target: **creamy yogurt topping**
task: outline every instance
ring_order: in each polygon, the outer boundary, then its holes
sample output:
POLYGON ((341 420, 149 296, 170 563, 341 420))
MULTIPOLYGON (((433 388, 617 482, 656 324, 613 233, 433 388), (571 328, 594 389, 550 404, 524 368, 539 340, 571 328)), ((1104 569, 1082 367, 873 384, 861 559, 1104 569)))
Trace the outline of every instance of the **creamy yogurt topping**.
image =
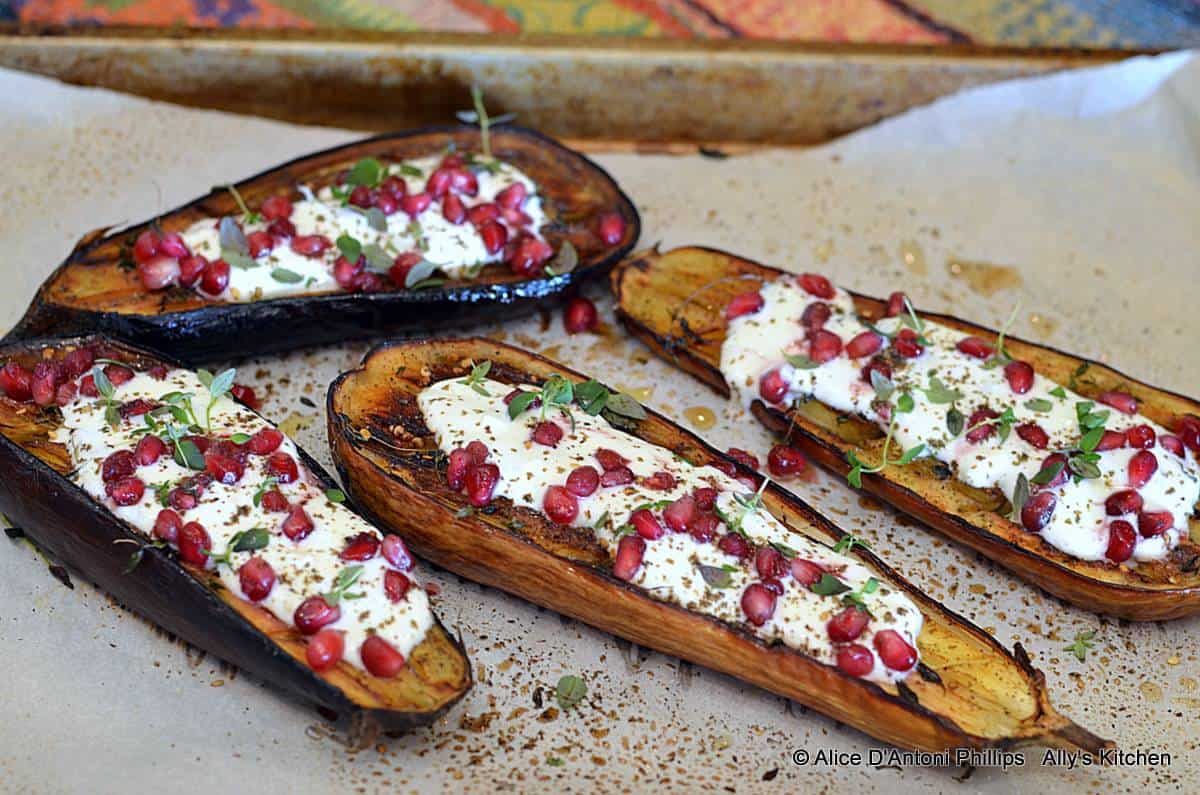
MULTIPOLYGON (((871 357, 854 359, 843 353, 819 366, 794 366, 784 357, 810 354, 801 319, 807 307, 823 301, 833 310, 824 327, 847 342, 869 328, 856 314, 851 296, 840 288, 828 301, 808 293, 795 277, 782 277, 761 287, 762 309, 732 319, 721 353, 721 372, 746 406, 760 398, 760 378, 777 367, 788 387, 781 405, 811 397, 837 410, 854 413, 886 429, 894 415, 893 460, 902 451, 924 444, 921 455, 931 455, 950 466, 956 478, 976 488, 996 487, 1007 496, 1013 495, 1020 475, 1034 479, 1050 452, 1075 448, 1081 440, 1080 405, 1092 402, 1091 412, 1107 412, 1104 428, 1120 432, 1145 424, 1154 429, 1156 440, 1149 449, 1157 458, 1157 471, 1139 491, 1146 511, 1170 511, 1174 525, 1162 535, 1137 538, 1132 561, 1148 561, 1162 558, 1178 543, 1200 494, 1200 468, 1195 461, 1164 449, 1157 439, 1171 432, 1138 414, 1129 415, 1090 400, 1036 373, 1029 391, 1016 395, 1005 377, 1005 369, 961 352, 956 345, 969 335, 923 319, 924 351, 915 358, 889 357, 895 390, 884 401, 861 372, 871 357), (977 444, 965 439, 969 425, 957 434, 950 432, 947 415, 952 406, 965 418, 984 405, 1001 415, 1008 408, 1015 418, 1011 428, 1033 421, 1047 433, 1050 443, 1041 450, 1013 431, 1003 439, 998 431, 977 444), (949 404, 933 385, 933 377, 962 396, 949 404), (897 410, 901 399, 913 401, 910 412, 897 410)), ((1055 490, 1057 504, 1041 535, 1053 547, 1081 560, 1105 560, 1110 534, 1104 501, 1113 493, 1129 488, 1128 465, 1138 450, 1127 446, 1098 453, 1096 477, 1072 478, 1055 490)), ((905 325, 905 315, 880 320, 874 327, 889 336, 905 325)), ((881 353, 885 355, 892 342, 885 336, 881 353)), ((1124 516, 1135 526, 1137 517, 1124 516)))
MULTIPOLYGON (((486 396, 462 379, 448 379, 430 385, 417 396, 420 409, 441 450, 447 453, 478 440, 491 450, 487 461, 499 467, 500 477, 495 493, 521 506, 542 512, 547 491, 579 466, 590 465, 598 469, 596 451, 606 449, 622 455, 637 478, 632 484, 598 488, 592 495, 578 498, 579 512, 572 525, 591 528, 598 542, 615 557, 621 538, 631 530, 626 523, 637 507, 658 506, 693 493, 696 488, 715 488, 719 493, 716 504, 722 516, 741 519, 742 532, 756 546, 772 545, 818 565, 856 592, 868 591, 861 597, 873 617, 856 642, 870 648, 877 631, 895 629, 913 648, 922 626, 922 613, 905 594, 885 582, 875 580, 862 564, 787 528, 764 509, 749 510, 734 497, 753 498, 752 489, 713 467, 694 467, 670 451, 614 428, 608 421, 571 406, 569 420, 557 406, 544 416, 535 408, 511 419, 503 399, 514 387, 491 380, 479 382, 486 396), (532 430, 542 421, 554 422, 564 434, 555 447, 531 441, 532 430), (669 489, 653 488, 644 480, 659 472, 671 473, 675 482, 669 489)), ((845 608, 844 594, 821 596, 786 575, 772 617, 758 628, 747 622, 740 601, 747 586, 759 580, 753 560, 743 560, 720 549, 716 543, 696 541, 691 534, 668 532, 660 538, 647 541, 641 567, 630 581, 656 600, 670 602, 746 629, 766 641, 776 641, 833 666, 838 651, 825 630, 830 619, 845 608), (727 581, 715 588, 702 574, 701 565, 725 572, 727 581)), ((879 682, 902 680, 910 671, 888 670, 876 654, 873 668, 864 678, 879 682)))
MULTIPOLYGON (((296 482, 276 484, 292 506, 301 505, 315 525, 311 533, 299 541, 293 541, 279 531, 286 513, 267 513, 254 499, 270 476, 266 469, 266 456, 248 456, 243 477, 233 485, 214 482, 207 487, 195 507, 182 513, 183 522, 200 522, 209 535, 215 554, 224 553, 236 533, 264 527, 271 534, 267 546, 254 552, 231 552, 230 565, 220 564, 217 569, 224 587, 245 599, 237 569, 253 555, 265 559, 275 572, 276 582, 265 599, 256 603, 290 626, 296 609, 305 598, 332 591, 339 573, 351 565, 362 567, 359 577, 346 593, 362 595, 340 601, 341 618, 326 626, 344 633, 345 660, 364 669, 359 647, 371 634, 380 636, 407 658, 434 623, 427 595, 408 572, 412 585, 400 602, 391 602, 385 593, 384 576, 389 567, 382 555, 351 563, 338 559, 349 539, 362 533, 377 534, 373 527, 339 502, 333 501, 304 468, 295 444, 285 437, 278 449, 292 456, 301 470, 296 482)), ((106 493, 101 467, 105 459, 116 451, 134 449, 145 426, 141 416, 122 419, 114 430, 106 418, 106 399, 81 397, 61 407, 64 421, 55 439, 69 448, 75 468, 72 477, 90 495, 149 539, 156 519, 165 506, 160 501, 158 486, 173 486, 197 472, 179 464, 171 454, 161 456, 154 464, 138 467, 136 474, 147 486, 141 501, 131 505, 117 505, 106 493)), ((191 370, 173 369, 161 381, 144 372, 115 387, 113 399, 118 404, 139 399, 155 401, 172 392, 193 393, 193 403, 203 418, 203 407, 209 405, 210 392, 191 370)), ((212 436, 251 435, 272 425, 224 395, 213 403, 209 413, 212 436)))
MULTIPOLYGON (((320 235, 333 242, 345 234, 357 240, 363 247, 374 246, 388 255, 388 261, 405 252, 417 252, 451 279, 472 275, 482 266, 503 260, 504 249, 489 254, 478 231, 468 220, 454 225, 442 214, 442 202, 436 199, 414 218, 401 209, 385 217, 386 229, 374 228, 366 212, 339 199, 330 185, 314 193, 308 185, 299 187, 306 198, 293 203, 292 221, 297 236, 320 235)), ((253 261, 254 267, 231 267, 228 286, 216 298, 232 302, 244 302, 339 289, 332 267, 340 252, 335 244, 315 258, 297 253, 283 241, 253 261)), ((528 194, 520 210, 532 220, 527 226, 539 240, 546 217, 536 185, 523 171, 504 161, 476 157, 474 163, 487 165, 474 171, 478 184, 477 196, 458 195, 468 209, 477 205, 494 202, 498 193, 516 183, 523 184, 528 194)), ((423 193, 428 179, 441 162, 441 155, 384 165, 382 178, 395 177, 404 180, 409 194, 423 193)), ((217 219, 204 219, 193 224, 181 234, 189 250, 212 261, 223 257, 217 219)), ((251 224, 241 220, 245 235, 269 228, 266 219, 251 224)), ((384 274, 388 267, 377 268, 368 259, 368 269, 384 274)))

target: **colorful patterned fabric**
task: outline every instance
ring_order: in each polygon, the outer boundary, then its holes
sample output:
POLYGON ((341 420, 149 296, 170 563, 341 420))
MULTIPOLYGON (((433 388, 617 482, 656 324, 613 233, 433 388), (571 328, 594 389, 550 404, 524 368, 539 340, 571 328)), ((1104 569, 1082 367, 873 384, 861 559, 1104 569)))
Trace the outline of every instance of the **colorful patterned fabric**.
POLYGON ((1162 48, 1200 46, 1200 0, 881 0, 548 0, 0 0, 0 20, 75 25, 119 24, 165 26, 285 28, 348 27, 387 30, 421 30, 514 33, 519 32, 717 38, 753 38, 904 43, 967 42, 1029 46, 1071 45, 1162 48))

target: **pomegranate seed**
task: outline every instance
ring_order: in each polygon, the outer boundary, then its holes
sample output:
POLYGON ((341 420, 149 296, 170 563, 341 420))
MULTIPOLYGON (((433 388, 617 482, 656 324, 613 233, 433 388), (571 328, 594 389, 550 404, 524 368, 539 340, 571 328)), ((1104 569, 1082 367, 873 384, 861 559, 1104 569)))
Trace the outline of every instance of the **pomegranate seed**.
POLYGON ((178 259, 191 254, 179 233, 167 233, 160 238, 157 249, 159 253, 171 258, 178 259))
POLYGON ((118 410, 121 417, 125 418, 141 416, 157 408, 160 404, 139 398, 121 404, 118 410))
POLYGON ((360 648, 360 654, 364 667, 373 675, 380 678, 393 678, 405 667, 405 657, 385 640, 377 635, 372 635, 365 640, 360 648))
POLYGON ((625 535, 619 542, 614 561, 613 576, 618 579, 625 581, 631 581, 641 566, 645 550, 646 542, 640 535, 625 535))
POLYGON ((401 571, 408 571, 412 569, 414 562, 412 556, 402 538, 395 534, 389 534, 384 536, 381 546, 381 552, 383 556, 392 566, 401 571))
POLYGON ((289 244, 292 251, 299 255, 312 258, 320 256, 333 245, 327 237, 320 235, 305 235, 293 237, 289 244))
POLYGON ((274 195, 264 200, 260 208, 260 212, 263 217, 269 221, 288 219, 292 215, 293 209, 292 203, 286 196, 280 195, 274 195))
POLYGON ((185 490, 178 488, 174 488, 168 494, 168 501, 171 506, 177 510, 182 511, 186 511, 195 507, 198 503, 197 495, 190 493, 185 490))
POLYGON ((532 435, 532 440, 537 443, 548 447, 555 448, 563 436, 563 429, 554 422, 546 421, 542 421, 537 424, 534 429, 532 435))
POLYGON ((133 475, 137 465, 133 452, 126 450, 120 450, 112 453, 102 461, 101 472, 103 482, 108 483, 133 475))
POLYGON ((249 248, 249 253, 252 258, 257 258, 262 255, 270 253, 274 246, 274 239, 268 231, 256 231, 247 236, 247 244, 249 248))
POLYGON ((1200 453, 1200 418, 1193 415, 1181 415, 1176 420, 1176 430, 1179 437, 1187 448, 1195 452, 1200 453))
POLYGON ((475 175, 470 171, 461 167, 454 167, 451 173, 451 190, 472 197, 478 195, 478 181, 475 175))
POLYGON ((487 221, 499 219, 500 213, 500 209, 495 203, 482 203, 469 208, 467 212, 467 216, 470 223, 474 226, 478 227, 487 221))
POLYGON ((273 513, 279 513, 290 512, 291 506, 286 497, 277 489, 270 489, 264 493, 261 500, 261 504, 264 510, 273 513))
POLYGON ((973 443, 979 443, 991 436, 996 430, 994 423, 975 427, 981 423, 999 417, 998 413, 986 407, 982 407, 972 412, 965 427, 972 429, 966 435, 966 441, 973 443))
POLYGON ((785 445, 775 445, 770 450, 768 456, 768 469, 772 476, 782 478, 799 474, 807 468, 807 461, 803 453, 796 448, 785 445))
POLYGON ((207 567, 210 558, 207 550, 211 549, 211 540, 205 528, 200 523, 192 521, 185 524, 178 531, 177 540, 179 556, 183 562, 200 567, 207 567))
POLYGON ((853 337, 846 345, 845 349, 847 356, 851 358, 860 358, 872 355, 879 351, 882 346, 883 340, 880 335, 872 331, 865 331, 853 337))
POLYGON ((340 618, 340 609, 337 605, 332 606, 328 604, 323 596, 316 595, 306 598, 296 609, 293 616, 293 621, 298 630, 305 635, 313 635, 325 626, 336 621, 340 618))
POLYGON ((281 526, 282 533, 293 541, 300 542, 311 533, 314 528, 314 523, 302 506, 293 506, 281 526))
POLYGON ((1020 515, 1022 524, 1029 532, 1040 532, 1049 522, 1057 503, 1057 499, 1052 491, 1040 491, 1028 498, 1021 510, 1020 515))
POLYGON ((865 365, 860 372, 861 377, 863 381, 869 384, 871 383, 871 372, 878 372, 887 379, 891 379, 893 371, 889 362, 884 358, 877 356, 865 365))
POLYGON ((166 444, 158 437, 147 433, 139 441, 134 450, 134 458, 137 466, 148 466, 154 464, 166 451, 166 444))
POLYGON ((397 256, 389 270, 389 278, 399 287, 404 286, 409 272, 418 264, 422 261, 423 257, 419 253, 413 252, 406 252, 397 256))
POLYGON ((907 358, 915 358, 921 355, 924 350, 923 346, 919 343, 917 333, 912 329, 907 327, 900 330, 897 334, 892 343, 893 349, 901 356, 907 358))
POLYGON ((849 642, 857 639, 865 629, 870 619, 870 615, 857 607, 852 606, 846 608, 834 616, 827 624, 827 631, 830 639, 834 642, 849 642))
POLYGON ((801 314, 800 321, 801 326, 809 333, 813 333, 822 328, 831 317, 832 311, 829 305, 823 302, 817 301, 807 305, 801 314))
POLYGON ((783 400, 788 390, 788 384, 781 374, 780 370, 776 368, 763 375, 760 381, 760 396, 769 403, 778 404, 783 400))
POLYGON ((408 577, 399 571, 387 570, 384 575, 384 586, 385 594, 391 602, 396 603, 403 600, 411 586, 411 582, 408 577))
POLYGON ((601 240, 608 245, 616 245, 622 240, 625 230, 625 221, 619 214, 614 212, 605 214, 600 217, 598 227, 598 233, 601 240))
POLYGON ((1129 522, 1122 520, 1115 520, 1109 524, 1109 541, 1106 552, 1106 558, 1116 563, 1121 563, 1132 557, 1136 544, 1137 536, 1133 526, 1129 522))
POLYGON ((836 660, 837 667, 849 676, 862 677, 870 673, 874 668, 874 656, 868 648, 860 644, 850 644, 838 649, 836 660))
POLYGON ((1096 446, 1095 451, 1100 452, 1107 451, 1124 447, 1127 442, 1127 438, 1124 432, 1105 430, 1096 446))
POLYGON ((762 581, 762 585, 777 596, 782 595, 784 591, 783 583, 779 579, 773 578, 769 578, 762 581))
POLYGON ((153 291, 165 288, 178 281, 182 270, 177 260, 163 256, 158 256, 149 261, 137 264, 137 273, 145 289, 153 291))
POLYGON ((777 595, 761 583, 752 583, 744 591, 741 600, 741 606, 749 622, 756 626, 762 626, 771 618, 775 610, 777 595))
POLYGON ((463 201, 457 196, 452 194, 446 196, 442 205, 442 216, 449 222, 456 225, 463 223, 466 219, 467 215, 467 211, 463 201))
POLYGON ((400 203, 397 198, 386 192, 379 192, 373 198, 374 207, 387 216, 395 214, 400 209, 400 203))
POLYGON ((784 576, 790 569, 789 561, 777 550, 771 546, 763 546, 756 552, 755 563, 756 571, 762 579, 784 576))
POLYGON ((1142 510, 1144 502, 1140 494, 1131 489, 1115 492, 1108 497, 1105 502, 1106 513, 1110 516, 1118 516, 1136 513, 1142 510))
POLYGON ((824 300, 832 300, 835 296, 835 291, 832 285, 828 279, 822 275, 811 273, 806 273, 799 276, 799 284, 808 293, 824 300))
POLYGON ((1005 377, 1012 391, 1017 394, 1026 394, 1034 383, 1034 368, 1025 361, 1013 361, 1005 365, 1004 372, 1005 377))
POLYGON ((594 331, 599 325, 598 311, 595 305, 590 299, 583 297, 576 297, 569 301, 564 311, 563 321, 565 330, 569 334, 594 331))
POLYGON ((472 467, 468 470, 465 480, 465 485, 468 498, 472 505, 476 507, 484 507, 489 504, 500 477, 499 468, 493 464, 480 464, 472 467))
POLYGON ((208 260, 204 257, 200 255, 192 255, 187 257, 182 258, 179 262, 180 271, 179 276, 179 281, 183 286, 192 287, 202 276, 209 264, 208 260))
POLYGON ((595 456, 597 460, 605 471, 621 468, 626 466, 628 462, 619 454, 609 449, 601 448, 596 451, 595 456))
POLYGON ((30 379, 30 389, 33 402, 41 406, 48 406, 54 403, 58 387, 62 378, 60 366, 56 363, 43 361, 36 365, 30 379))
POLYGON ((207 473, 217 482, 228 485, 234 484, 241 480, 244 473, 244 465, 234 457, 211 448, 204 456, 207 473))
POLYGON ((139 234, 133 247, 132 254, 136 263, 141 264, 147 262, 155 257, 158 253, 158 247, 159 239, 157 234, 152 230, 146 230, 139 234))
POLYGON ((263 428, 254 434, 246 443, 247 450, 255 455, 264 456, 269 454, 278 449, 285 436, 279 431, 273 428, 263 428))
POLYGON ((114 387, 119 386, 133 379, 134 373, 131 369, 121 366, 113 364, 105 365, 104 372, 114 387))
POLYGON ((892 670, 904 671, 910 669, 916 664, 917 658, 916 650, 895 630, 886 629, 875 634, 874 643, 876 650, 885 666, 892 670))
POLYGON ((543 504, 543 510, 551 521, 561 525, 569 525, 577 518, 579 509, 578 501, 575 495, 562 486, 555 485, 549 487, 544 497, 543 504))
POLYGON ((822 364, 834 359, 842 352, 843 346, 841 338, 835 333, 822 329, 813 333, 809 345, 809 357, 815 362, 822 364))
POLYGON ((296 236, 296 229, 294 225, 290 220, 284 219, 280 219, 271 222, 267 228, 267 232, 279 243, 285 242, 296 236))
POLYGON ((260 557, 255 556, 250 558, 239 567, 238 572, 240 585, 243 593, 247 599, 253 602, 260 601, 268 596, 275 583, 275 574, 269 563, 260 557))
POLYGON ((452 490, 457 491, 461 490, 465 482, 467 471, 474 463, 469 453, 463 447, 454 450, 449 454, 446 475, 447 484, 452 490))
POLYGON ((1130 447, 1142 449, 1147 449, 1155 446, 1157 435, 1153 428, 1145 423, 1126 430, 1126 439, 1130 447))
POLYGON ((577 468, 569 474, 566 480, 566 488, 572 493, 580 497, 590 496, 599 488, 600 475, 593 467, 585 465, 577 468))
POLYGON ((449 190, 452 179, 452 175, 450 170, 443 167, 435 170, 428 179, 425 186, 425 192, 436 198, 442 198, 449 190))
POLYGON ((71 381, 67 381, 59 386, 55 394, 55 403, 61 407, 65 406, 73 402, 77 395, 79 388, 75 382, 71 381))
POLYGON ((969 336, 962 339, 957 343, 956 347, 958 351, 977 359, 985 360, 991 358, 995 353, 995 349, 992 344, 981 338, 976 336, 969 336))
POLYGON ((360 185, 353 188, 348 198, 349 204, 365 209, 371 207, 373 202, 371 191, 368 187, 360 185))
POLYGON ((898 316, 904 311, 907 298, 905 293, 897 291, 890 294, 887 302, 885 314, 886 317, 893 317, 898 316))
POLYGON ((515 209, 520 209, 525 200, 527 193, 525 185, 518 182, 510 185, 498 193, 495 198, 495 202, 502 208, 515 209))
POLYGON ((663 510, 663 518, 667 525, 675 532, 686 532, 689 525, 695 517, 697 513, 696 503, 694 497, 686 495, 675 500, 663 510))
POLYGON ((1123 413, 1130 415, 1136 414, 1138 409, 1138 403, 1136 399, 1127 393, 1119 391, 1105 391, 1100 394, 1097 399, 1101 402, 1114 408, 1123 413))
POLYGON ((285 484, 295 482, 299 477, 298 467, 294 458, 286 452, 278 451, 269 456, 266 463, 266 467, 269 474, 276 478, 278 482, 285 484))
POLYGON ((760 466, 758 458, 751 453, 742 449, 731 447, 726 451, 726 455, 732 458, 740 464, 751 469, 757 470, 760 466))
POLYGON ((385 192, 394 198, 399 199, 403 198, 407 193, 407 185, 404 179, 396 176, 389 176, 381 183, 380 187, 381 191, 385 192))
POLYGON ((383 277, 372 271, 364 271, 355 277, 352 287, 352 291, 367 293, 379 292, 386 288, 386 283, 383 277))
POLYGON ((1020 425, 1015 428, 1017 435, 1023 440, 1032 446, 1040 450, 1046 449, 1049 443, 1049 437, 1047 433, 1039 424, 1032 422, 1028 422, 1020 425))
POLYGON ((667 491, 675 487, 677 482, 675 477, 670 473, 666 471, 658 471, 643 480, 643 485, 647 488, 652 490, 667 491))
POLYGON ((711 542, 716 537, 720 524, 720 520, 715 514, 709 513, 700 513, 688 524, 688 533, 697 541, 703 543, 711 542))
POLYGON ((632 471, 627 467, 622 466, 611 470, 607 470, 601 475, 600 484, 604 487, 613 487, 627 485, 634 482, 635 477, 632 471))
POLYGON ((360 257, 355 261, 351 261, 342 255, 335 258, 333 274, 338 285, 344 289, 352 289, 356 279, 364 270, 366 266, 365 257, 360 257))
POLYGON ((306 659, 310 667, 316 672, 323 672, 335 666, 342 658, 344 654, 344 642, 343 635, 339 630, 327 629, 318 632, 310 639, 306 647, 306 659))
POLYGON ((1056 488, 1064 484, 1067 480, 1069 474, 1068 461, 1066 455, 1059 453, 1055 453, 1046 457, 1042 462, 1041 471, 1060 465, 1057 474, 1048 482, 1044 485, 1044 489, 1056 488))
POLYGON ((529 277, 541 274, 545 263, 550 260, 554 253, 553 249, 543 240, 522 234, 511 248, 511 252, 506 256, 506 260, 511 270, 516 274, 529 277))
POLYGON ((166 378, 169 371, 165 365, 155 365, 146 372, 156 381, 164 381, 166 378))
POLYGON ((1168 434, 1164 434, 1158 438, 1159 445, 1168 451, 1179 457, 1185 456, 1185 447, 1183 442, 1179 436, 1168 434))
POLYGON ((811 586, 817 583, 821 578, 824 572, 818 565, 807 560, 796 557, 790 563, 790 572, 793 578, 805 586, 811 586))
POLYGON ((380 540, 374 533, 362 532, 348 539, 345 547, 339 554, 340 559, 346 561, 365 561, 375 557, 380 547, 380 540))
POLYGON ((490 219, 479 226, 478 231, 483 241, 486 251, 490 254, 494 254, 500 251, 504 246, 507 241, 508 235, 506 228, 496 221, 490 219))
POLYGON ((156 517, 152 530, 153 536, 164 541, 172 544, 176 543, 179 531, 182 525, 182 519, 176 511, 169 509, 161 509, 156 517))
POLYGON ((742 316, 756 313, 764 307, 764 300, 759 292, 753 291, 735 296, 726 307, 725 316, 728 322, 742 316))
MULTIPOLYGON (((75 378, 90 370, 94 362, 95 355, 89 348, 77 348, 66 355, 62 362, 64 375, 68 378, 75 378)), ((0 376, 0 384, 2 384, 2 376, 0 376)))
POLYGON ((709 487, 702 487, 694 490, 692 495, 696 502, 697 508, 703 511, 713 511, 718 494, 716 489, 709 487))
POLYGON ((1173 526, 1173 515, 1168 511, 1140 512, 1137 517, 1139 533, 1144 537, 1152 537, 1163 534, 1173 526))
POLYGON ((210 263, 204 271, 200 281, 200 290, 211 296, 217 296, 224 292, 230 281, 230 266, 224 260, 218 259, 210 263))
POLYGON ((643 509, 634 512, 630 518, 630 523, 641 537, 647 540, 655 540, 662 537, 665 534, 666 530, 654 515, 649 510, 643 509))
POLYGON ((1135 489, 1140 488, 1146 484, 1156 472, 1158 467, 1157 459, 1154 453, 1147 450, 1140 450, 1130 459, 1127 469, 1129 486, 1135 489))
POLYGON ((746 559, 751 554, 751 547, 744 537, 736 533, 730 532, 723 536, 717 545, 720 550, 739 559, 746 559))

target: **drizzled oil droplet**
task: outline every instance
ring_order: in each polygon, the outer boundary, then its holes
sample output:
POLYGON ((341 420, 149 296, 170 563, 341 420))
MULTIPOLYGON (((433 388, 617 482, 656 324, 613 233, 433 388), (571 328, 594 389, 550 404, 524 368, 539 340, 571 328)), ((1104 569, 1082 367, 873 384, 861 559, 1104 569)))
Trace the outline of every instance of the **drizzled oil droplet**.
POLYGON ((684 409, 683 414, 685 418, 691 425, 700 430, 709 430, 715 425, 716 419, 715 413, 711 409, 701 406, 695 406, 684 409))

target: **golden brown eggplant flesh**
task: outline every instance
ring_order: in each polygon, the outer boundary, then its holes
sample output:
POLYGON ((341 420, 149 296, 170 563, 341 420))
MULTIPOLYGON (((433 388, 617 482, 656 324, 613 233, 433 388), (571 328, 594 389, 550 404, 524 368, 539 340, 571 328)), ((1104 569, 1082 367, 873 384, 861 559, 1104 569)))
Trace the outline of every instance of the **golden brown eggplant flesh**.
MULTIPOLYGON (((923 665, 900 686, 882 686, 850 676, 780 644, 766 644, 744 628, 650 598, 646 592, 611 576, 612 560, 588 528, 553 525, 545 516, 499 497, 488 508, 468 513, 466 498, 447 487, 436 441, 426 426, 416 398, 424 387, 437 380, 468 375, 473 363, 492 362, 488 377, 514 384, 539 384, 555 373, 578 383, 586 377, 534 354, 486 339, 393 343, 370 352, 359 368, 341 375, 331 387, 328 402, 329 436, 335 461, 358 505, 377 522, 400 531, 417 553, 462 576, 493 586, 643 645, 721 671, 797 701, 897 746, 916 749, 1005 746, 1029 742, 1097 750, 1109 744, 1057 713, 1049 703, 1042 673, 1033 668, 1020 645, 1010 654, 989 635, 908 584, 870 552, 856 548, 852 553, 877 576, 903 590, 921 609, 925 623, 917 642, 923 665)), ((771 485, 764 492, 764 506, 792 531, 832 545, 844 534, 793 495, 771 485)), ((727 458, 665 418, 650 411, 633 432, 638 437, 671 450, 697 466, 727 458)))
MULTIPOLYGON (((1200 613, 1200 548, 1193 540, 1200 532, 1200 520, 1192 517, 1189 534, 1165 560, 1131 567, 1072 558, 1007 518, 1007 498, 993 491, 974 489, 954 479, 947 468, 928 458, 905 466, 889 466, 862 479, 864 489, 1053 594, 1088 610, 1135 620, 1164 620, 1200 613)), ((731 394, 718 366, 727 328, 723 310, 733 296, 786 274, 781 271, 724 252, 700 247, 684 247, 665 252, 651 251, 636 255, 617 266, 610 275, 619 317, 628 330, 657 353, 727 397, 731 394)), ((750 408, 762 423, 832 471, 846 474, 848 452, 874 462, 879 456, 884 435, 871 423, 842 414, 813 399, 784 412, 756 400, 750 408)), ((1013 356, 1031 363, 1039 374, 1063 384, 1073 382, 1077 392, 1092 398, 1109 389, 1120 389, 1137 397, 1142 414, 1170 428, 1182 414, 1200 415, 1197 401, 1152 387, 1104 365, 1006 335, 1004 345, 1013 356)), ((994 342, 998 332, 952 317, 922 312, 930 320, 994 342)), ((885 301, 852 293, 857 310, 866 318, 879 318, 885 310, 885 301)))
MULTIPOLYGON (((489 265, 470 280, 450 280, 438 287, 365 293, 329 292, 240 303, 213 300, 182 286, 151 292, 142 285, 131 260, 132 243, 142 231, 152 227, 162 232, 182 232, 198 220, 240 213, 235 196, 223 187, 158 217, 113 234, 101 229, 86 235, 37 292, 28 311, 6 340, 100 332, 161 351, 191 363, 231 356, 267 353, 388 333, 416 333, 527 314, 585 280, 598 277, 634 247, 641 227, 635 207, 605 171, 586 157, 534 131, 507 125, 490 129, 493 155, 523 170, 539 187, 548 221, 541 231, 556 252, 568 240, 578 253, 578 264, 571 272, 527 278, 516 275, 504 264, 489 265), (606 244, 599 235, 598 219, 613 212, 624 220, 621 238, 606 244)), ((459 151, 480 151, 479 131, 473 127, 455 126, 385 135, 305 156, 245 180, 234 186, 250 208, 258 208, 264 199, 280 193, 299 199, 298 185, 324 186, 364 157, 373 157, 389 163, 443 153, 451 144, 459 151)))
MULTIPOLYGON (((174 634, 294 696, 333 711, 347 719, 358 737, 430 723, 459 700, 472 685, 471 669, 462 647, 436 619, 425 638, 413 651, 404 669, 392 679, 378 678, 343 661, 321 675, 306 665, 304 636, 266 610, 227 591, 216 574, 182 563, 173 552, 148 545, 146 539, 69 479, 72 466, 69 450, 52 439, 62 418, 59 410, 14 401, 0 394, 0 510, 37 545, 114 596, 117 600, 174 634), (132 554, 140 549, 140 562, 131 569, 132 554)), ((104 356, 142 370, 165 361, 137 348, 95 337, 32 342, 0 346, 0 362, 14 359, 30 369, 40 360, 56 360, 80 345, 99 345, 104 356)), ((301 450, 304 463, 323 486, 332 488, 335 482, 301 450)))

